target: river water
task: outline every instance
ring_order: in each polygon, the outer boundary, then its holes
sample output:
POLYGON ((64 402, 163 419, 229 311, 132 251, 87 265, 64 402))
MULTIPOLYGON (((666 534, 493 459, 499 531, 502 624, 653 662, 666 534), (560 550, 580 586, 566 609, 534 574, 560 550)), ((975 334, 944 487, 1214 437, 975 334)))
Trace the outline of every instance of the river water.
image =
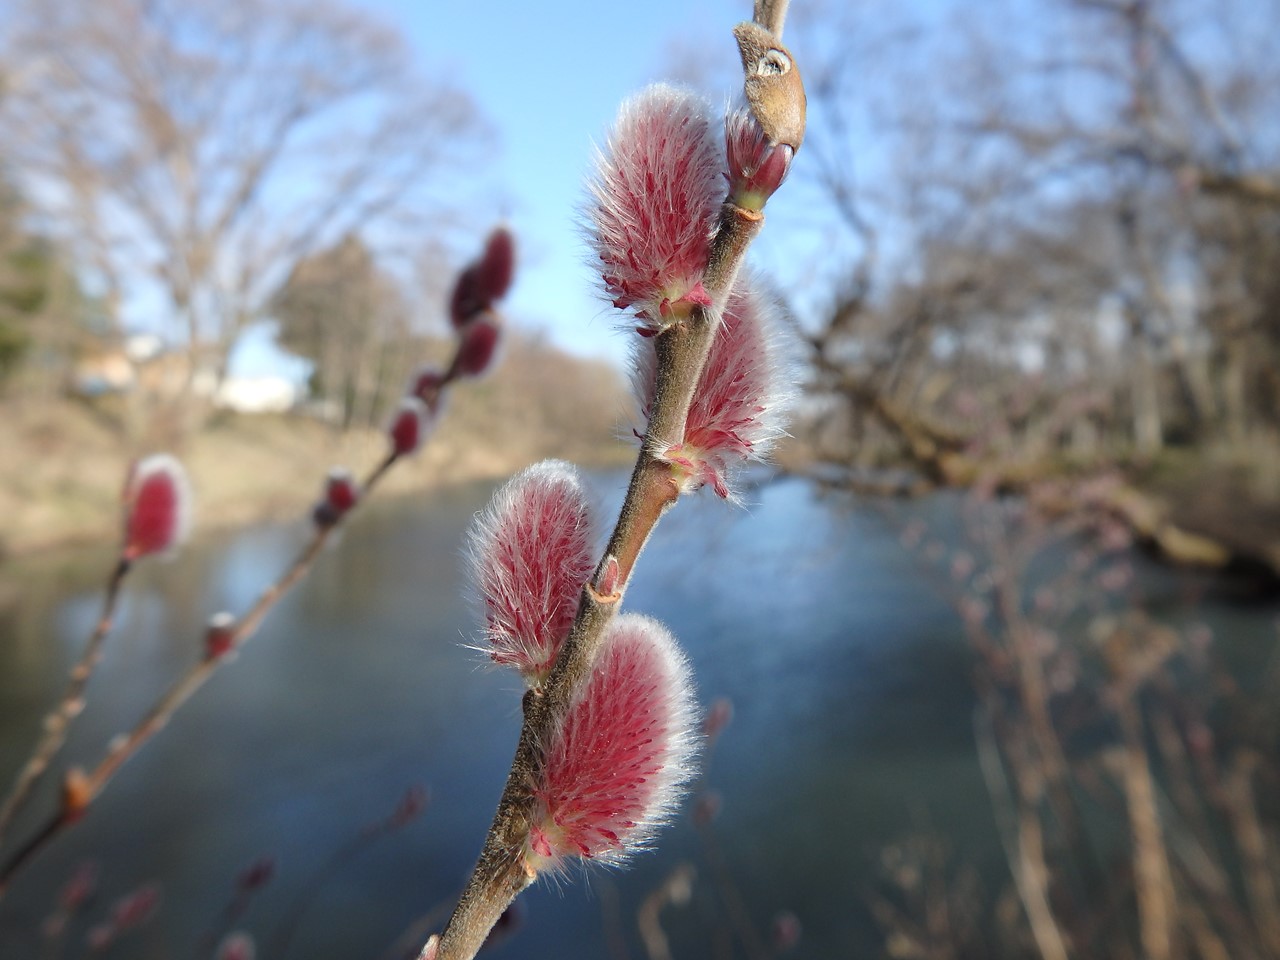
MULTIPOLYGON (((451 904, 476 855, 509 764, 519 725, 519 684, 464 647, 477 629, 459 558, 465 528, 491 488, 470 486, 368 507, 250 643, 114 781, 86 819, 45 851, 0 903, 0 957, 82 956, 87 931, 119 896, 148 882, 159 883, 162 899, 154 918, 100 955, 159 959, 206 957, 241 870, 260 857, 273 857, 276 872, 234 923, 257 937, 259 960, 381 957, 414 922, 451 904), (60 887, 85 860, 98 864, 100 892, 53 950, 40 931, 60 887), (364 826, 386 815, 413 783, 430 787, 427 813, 397 833, 354 847, 337 870, 324 867, 364 826), (304 906, 284 951, 280 944, 299 905, 304 906)), ((707 759, 704 782, 723 798, 711 845, 684 816, 625 872, 593 871, 536 887, 521 899, 515 934, 488 954, 494 958, 643 957, 635 919, 643 899, 682 861, 698 870, 689 905, 662 914, 678 958, 723 956, 734 904, 764 938, 776 913, 793 910, 804 930, 797 956, 880 956, 880 935, 868 907, 885 845, 922 829, 948 836, 953 857, 999 882, 1004 862, 972 744, 969 654, 954 607, 937 587, 940 576, 900 543, 911 512, 954 537, 956 501, 939 498, 886 516, 793 480, 755 490, 751 507, 735 509, 703 494, 670 513, 642 557, 626 606, 660 618, 680 637, 694 665, 700 701, 731 698, 735 717, 707 759)), ((296 552, 306 528, 286 524, 206 537, 173 562, 144 564, 132 575, 109 647, 65 755, 90 763, 199 652, 200 625, 216 609, 243 610, 296 552)), ((55 555, 3 571, 9 602, 0 616, 0 772, 8 783, 97 615, 107 547, 55 555)), ((1175 617, 1203 617, 1231 636, 1236 658, 1248 661, 1272 641, 1275 608, 1216 605, 1191 589, 1198 607, 1179 613, 1190 588, 1179 578, 1155 573, 1147 582, 1175 617)), ((616 504, 625 477, 594 477, 604 505, 616 504)))

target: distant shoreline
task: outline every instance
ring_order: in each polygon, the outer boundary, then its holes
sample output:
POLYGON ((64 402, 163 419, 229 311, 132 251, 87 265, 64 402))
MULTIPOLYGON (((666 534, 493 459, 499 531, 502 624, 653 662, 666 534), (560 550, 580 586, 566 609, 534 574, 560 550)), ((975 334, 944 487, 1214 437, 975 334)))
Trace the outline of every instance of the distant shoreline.
MULTIPOLYGON (((331 467, 344 466, 361 477, 387 452, 384 432, 367 427, 341 432, 326 424, 297 414, 224 415, 174 448, 127 442, 99 416, 82 404, 63 402, 9 408, 0 423, 0 518, 0 565, 52 551, 112 541, 119 534, 121 489, 132 457, 166 449, 185 463, 195 494, 195 534, 306 515, 331 467)), ((635 446, 619 440, 625 400, 617 394, 571 418, 541 397, 516 396, 494 389, 492 381, 463 387, 451 401, 438 428, 418 455, 396 466, 379 487, 377 498, 390 498, 452 484, 504 477, 527 464, 549 456, 570 459, 585 467, 618 466, 632 461, 635 446)))

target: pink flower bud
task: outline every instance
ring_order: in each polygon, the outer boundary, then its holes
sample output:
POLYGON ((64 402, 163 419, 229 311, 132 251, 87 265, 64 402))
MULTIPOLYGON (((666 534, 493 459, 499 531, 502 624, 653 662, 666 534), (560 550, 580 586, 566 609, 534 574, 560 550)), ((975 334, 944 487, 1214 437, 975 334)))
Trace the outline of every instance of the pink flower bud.
POLYGON ((786 178, 794 155, 792 147, 785 144, 771 145, 767 136, 749 109, 741 109, 727 114, 725 122, 726 148, 730 200, 742 208, 758 212, 786 178))
POLYGON ((500 333, 496 315, 484 311, 466 323, 460 332, 460 340, 450 370, 449 376, 478 376, 489 368, 495 355, 500 333))
POLYGON ((531 686, 539 685, 549 672, 574 619, 582 589, 593 568, 594 527, 582 481, 571 464, 552 460, 533 465, 511 479, 495 496, 488 508, 477 516, 469 535, 469 556, 472 575, 483 603, 488 654, 495 663, 515 666, 531 686))
POLYGON ((166 454, 158 454, 146 458, 135 464, 129 475, 124 493, 125 515, 124 558, 134 560, 147 555, 171 551, 185 539, 190 527, 192 496, 184 469, 174 457, 166 454))
POLYGON ((313 510, 313 519, 318 526, 333 526, 359 501, 359 491, 353 476, 345 468, 332 468, 327 476, 322 500, 313 510))
MULTIPOLYGON (((661 457, 671 464, 683 491, 692 491, 708 483, 720 497, 732 498, 731 481, 734 470, 748 460, 764 460, 776 440, 785 433, 782 426, 793 392, 777 338, 777 304, 754 290, 750 278, 741 274, 731 293, 690 407, 683 442, 670 444, 661 457)), ((656 354, 652 340, 637 343, 634 380, 646 417, 652 402, 656 371, 656 354)))
POLYGON ((209 620, 205 633, 205 660, 215 660, 230 653, 234 649, 235 639, 234 633, 235 619, 231 613, 223 611, 215 614, 209 620))
POLYGON ((621 573, 620 564, 616 556, 608 555, 603 561, 599 569, 595 588, 598 594, 604 597, 612 597, 618 595, 620 585, 621 573))
POLYGON ((431 429, 433 419, 427 405, 416 397, 405 397, 400 402, 388 428, 388 435, 393 449, 398 456, 407 456, 417 452, 431 429))
POLYGON ((490 310, 496 301, 506 295, 514 276, 515 255, 513 235, 504 227, 498 227, 487 238, 484 250, 479 259, 471 263, 459 273, 450 297, 450 319, 455 328, 460 329, 479 313, 490 310))
POLYGON ((537 807, 526 850, 527 866, 536 871, 559 867, 571 856, 615 864, 645 845, 670 817, 693 770, 695 712, 689 666, 671 634, 657 621, 635 614, 621 614, 613 620, 588 680, 578 689, 558 727, 548 738, 540 781, 534 789, 537 807))
POLYGON ((499 227, 492 231, 487 239, 484 252, 478 264, 478 288, 488 307, 505 296, 511 285, 514 276, 515 260, 514 240, 510 231, 504 227, 499 227))
POLYGON ((675 87, 658 84, 625 103, 604 151, 597 159, 588 214, 592 242, 599 257, 606 291, 618 309, 634 308, 648 332, 654 332, 689 314, 693 306, 708 299, 701 283, 710 253, 710 239, 723 196, 719 137, 713 135, 709 107, 698 95, 675 87))
POLYGON ((219 945, 215 954, 215 960, 254 960, 256 953, 256 947, 255 942, 251 935, 243 931, 234 931, 226 936, 219 945))

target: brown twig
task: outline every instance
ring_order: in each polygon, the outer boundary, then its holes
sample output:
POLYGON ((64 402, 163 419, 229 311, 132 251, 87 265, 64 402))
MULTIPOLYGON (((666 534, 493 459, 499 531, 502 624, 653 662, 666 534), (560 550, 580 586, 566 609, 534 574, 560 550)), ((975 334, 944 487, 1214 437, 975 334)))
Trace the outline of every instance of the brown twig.
POLYGON ((1039 952, 1047 960, 1068 960, 1066 940, 1053 913, 1048 896, 1049 872, 1044 860, 1043 839, 1039 821, 1033 809, 1028 807, 1025 799, 1015 803, 993 727, 993 706, 989 705, 974 712, 975 739, 981 769, 994 806, 1001 839, 1012 874, 1039 952))
POLYGON ((749 960, 769 960, 771 954, 734 879, 733 873, 718 842, 712 823, 699 824, 699 835, 702 842, 704 855, 711 869, 712 877, 721 901, 728 915, 729 923, 728 928, 741 944, 749 960))
POLYGON ((1137 897, 1141 939, 1144 955, 1152 960, 1165 960, 1172 956, 1174 920, 1177 905, 1149 759, 1144 742, 1142 720, 1132 694, 1125 690, 1118 699, 1117 712, 1123 739, 1123 783, 1131 830, 1134 882, 1137 897))
POLYGON ((661 924, 661 911, 668 905, 686 905, 691 897, 691 888, 695 875, 694 867, 688 863, 680 863, 668 876, 643 902, 637 914, 637 923, 649 960, 672 960, 669 941, 661 924))
MULTIPOLYGON (((31 756, 20 772, 0 811, 0 844, 11 822, 25 804, 65 742, 71 722, 82 711, 84 691, 101 658, 103 643, 112 626, 121 586, 131 567, 130 559, 121 555, 106 585, 103 610, 89 638, 80 660, 71 672, 67 688, 57 706, 44 720, 44 732, 31 756)), ((0 879, 0 893, 5 886, 0 879)))
POLYGON ((1273 872, 1273 855, 1258 815, 1253 795, 1252 776, 1261 759, 1251 751, 1239 751, 1233 760, 1224 786, 1235 839, 1243 864, 1243 878, 1254 921, 1265 950, 1272 955, 1280 957, 1280 901, 1273 872))
POLYGON ((754 22, 772 33, 777 37, 781 38, 789 0, 755 0, 753 18, 754 22))

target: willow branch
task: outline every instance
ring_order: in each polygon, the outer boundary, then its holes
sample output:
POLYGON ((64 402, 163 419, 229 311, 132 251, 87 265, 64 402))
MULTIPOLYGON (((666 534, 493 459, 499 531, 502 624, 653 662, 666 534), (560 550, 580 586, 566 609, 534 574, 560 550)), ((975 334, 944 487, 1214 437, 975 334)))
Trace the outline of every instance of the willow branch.
MULTIPOLYGON (((329 522, 317 523, 312 537, 285 571, 261 593, 256 602, 237 620, 226 627, 225 649, 193 665, 163 694, 130 732, 114 739, 99 764, 90 772, 75 771, 64 786, 62 806, 0 868, 0 898, 16 873, 46 845, 83 816, 88 806, 101 794, 122 766, 171 720, 174 714, 223 664, 234 658, 226 655, 240 649, 255 633, 278 602, 307 575, 334 532, 365 500, 401 456, 393 449, 373 468, 360 487, 361 495, 351 509, 329 522)), ((54 721, 74 716, 80 702, 79 698, 93 666, 97 661, 102 638, 109 629, 120 583, 129 566, 122 560, 108 587, 106 608, 80 665, 73 671, 71 684, 58 711, 45 724, 51 730, 58 728, 54 721)), ((45 770, 58 745, 39 752, 28 765, 28 771, 38 761, 42 762, 36 777, 45 770)), ((441 393, 457 375, 452 366, 436 389, 441 393)))
POLYGON ((0 811, 0 843, 14 818, 25 804, 65 742, 72 721, 82 711, 84 691, 101 658, 103 643, 113 624, 121 585, 132 565, 126 557, 120 557, 107 583, 103 608, 79 661, 71 672, 67 687, 59 703, 43 722, 43 733, 31 756, 20 772, 0 811))
MULTIPOLYGON (((105 756, 92 771, 76 777, 76 789, 73 797, 64 796, 63 805, 28 842, 11 857, 0 871, 0 897, 4 893, 15 874, 47 844, 82 817, 87 807, 99 796, 122 766, 140 750, 152 737, 166 726, 176 711, 225 663, 233 659, 225 654, 207 657, 194 665, 169 688, 130 732, 113 740, 105 756)), ((312 538, 280 577, 265 589, 251 608, 229 627, 228 653, 239 649, 254 635, 270 611, 309 571, 335 529, 346 519, 345 515, 332 524, 318 525, 312 538)), ((362 487, 362 497, 351 510, 355 510, 398 458, 394 450, 372 470, 362 487)), ((109 603, 114 603, 114 595, 109 591, 109 603)))
POLYGON ((657 453, 683 436, 688 412, 725 303, 748 246, 763 224, 763 215, 727 201, 723 204, 704 283, 713 305, 695 308, 688 319, 665 329, 656 336, 657 374, 650 418, 618 519, 593 579, 585 585, 574 624, 542 689, 525 694, 523 723, 513 763, 479 861, 440 940, 423 949, 426 957, 434 949, 439 960, 471 960, 507 906, 535 879, 523 860, 524 847, 534 815, 534 788, 542 759, 540 750, 567 709, 572 692, 586 679, 607 627, 618 607, 637 559, 660 518, 680 496, 669 467, 657 453))

